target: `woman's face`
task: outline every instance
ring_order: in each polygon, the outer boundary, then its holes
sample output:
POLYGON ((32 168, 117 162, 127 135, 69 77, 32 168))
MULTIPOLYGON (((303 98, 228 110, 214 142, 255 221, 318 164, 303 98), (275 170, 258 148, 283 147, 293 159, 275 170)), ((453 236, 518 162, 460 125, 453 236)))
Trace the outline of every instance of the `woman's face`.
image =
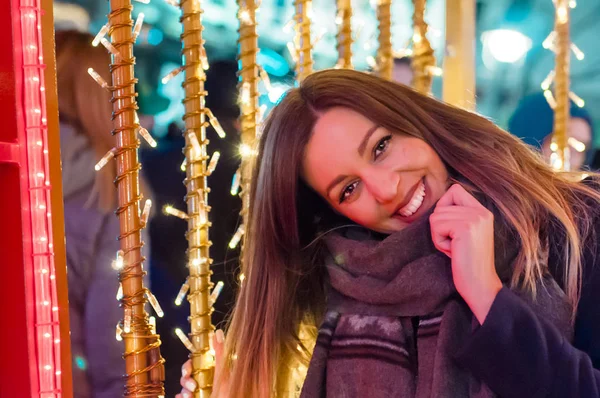
POLYGON ((369 229, 384 233, 398 231, 417 219, 433 206, 448 188, 448 173, 442 161, 435 151, 423 140, 405 135, 395 134, 371 121, 361 114, 345 108, 333 108, 320 115, 307 146, 302 166, 303 170, 302 176, 308 185, 326 200, 334 210, 369 229))

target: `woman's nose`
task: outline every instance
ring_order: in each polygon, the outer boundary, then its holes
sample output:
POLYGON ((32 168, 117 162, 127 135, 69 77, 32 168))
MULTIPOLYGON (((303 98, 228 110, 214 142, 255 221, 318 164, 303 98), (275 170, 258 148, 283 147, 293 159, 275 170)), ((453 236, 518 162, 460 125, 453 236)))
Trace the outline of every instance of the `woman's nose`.
POLYGON ((382 204, 388 203, 393 201, 397 198, 399 181, 399 175, 391 171, 385 171, 377 170, 364 177, 366 187, 378 202, 382 204))

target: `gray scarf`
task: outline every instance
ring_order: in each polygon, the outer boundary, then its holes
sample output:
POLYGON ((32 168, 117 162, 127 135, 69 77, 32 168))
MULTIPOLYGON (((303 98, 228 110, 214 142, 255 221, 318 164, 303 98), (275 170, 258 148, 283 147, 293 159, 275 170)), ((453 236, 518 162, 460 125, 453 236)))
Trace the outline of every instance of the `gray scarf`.
MULTIPOLYGON (((300 398, 361 397, 377 398, 400 397, 434 398, 467 397, 489 398, 496 395, 455 362, 454 356, 478 324, 468 307, 455 290, 452 280, 450 259, 435 248, 431 239, 428 217, 424 217, 405 229, 378 240, 355 233, 356 228, 347 229, 344 234, 330 234, 325 241, 331 255, 326 264, 330 282, 326 315, 318 335, 317 341, 300 398)), ((571 311, 563 293, 551 277, 539 282, 537 298, 533 301, 526 292, 517 292, 539 316, 554 324, 569 338, 572 334, 571 311)), ((497 221, 495 227, 495 262, 498 273, 504 282, 508 279, 512 270, 512 264, 518 252, 518 241, 510 229, 497 221)))

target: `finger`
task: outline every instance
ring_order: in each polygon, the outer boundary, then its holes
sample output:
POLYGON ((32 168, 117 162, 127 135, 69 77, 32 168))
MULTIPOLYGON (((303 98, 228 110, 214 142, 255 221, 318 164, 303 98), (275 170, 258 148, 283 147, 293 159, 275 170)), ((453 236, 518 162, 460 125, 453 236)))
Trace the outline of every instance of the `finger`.
POLYGON ((182 376, 185 377, 191 374, 192 367, 191 360, 187 360, 182 367, 182 376))
POLYGON ((453 206, 458 206, 473 207, 478 208, 483 207, 480 202, 465 190, 462 186, 458 184, 454 184, 444 193, 437 203, 436 207, 453 206))
POLYGON ((187 391, 192 392, 196 390, 197 386, 195 381, 190 377, 182 377, 180 380, 180 384, 183 388, 182 393, 187 390, 187 391))
POLYGON ((431 233, 432 241, 437 250, 445 254, 449 257, 451 257, 451 246, 453 235, 453 222, 446 221, 437 219, 432 215, 430 218, 431 233))

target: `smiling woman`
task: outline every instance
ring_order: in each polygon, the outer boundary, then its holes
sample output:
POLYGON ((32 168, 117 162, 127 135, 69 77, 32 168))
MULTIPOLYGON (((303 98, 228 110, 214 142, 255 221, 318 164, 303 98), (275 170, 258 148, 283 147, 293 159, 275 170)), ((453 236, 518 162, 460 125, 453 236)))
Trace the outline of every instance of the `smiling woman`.
POLYGON ((274 108, 263 130, 253 177, 243 272, 245 276, 222 350, 219 344, 214 396, 239 397, 287 396, 298 392, 301 381, 291 379, 299 366, 309 365, 301 394, 302 398, 347 396, 470 397, 474 386, 480 396, 530 397, 545 391, 550 396, 600 396, 600 341, 591 337, 600 335, 600 273, 594 265, 594 256, 600 254, 594 231, 600 231, 597 175, 583 182, 574 174, 557 174, 523 143, 484 118, 420 94, 407 87, 351 70, 327 70, 310 75, 274 108))

